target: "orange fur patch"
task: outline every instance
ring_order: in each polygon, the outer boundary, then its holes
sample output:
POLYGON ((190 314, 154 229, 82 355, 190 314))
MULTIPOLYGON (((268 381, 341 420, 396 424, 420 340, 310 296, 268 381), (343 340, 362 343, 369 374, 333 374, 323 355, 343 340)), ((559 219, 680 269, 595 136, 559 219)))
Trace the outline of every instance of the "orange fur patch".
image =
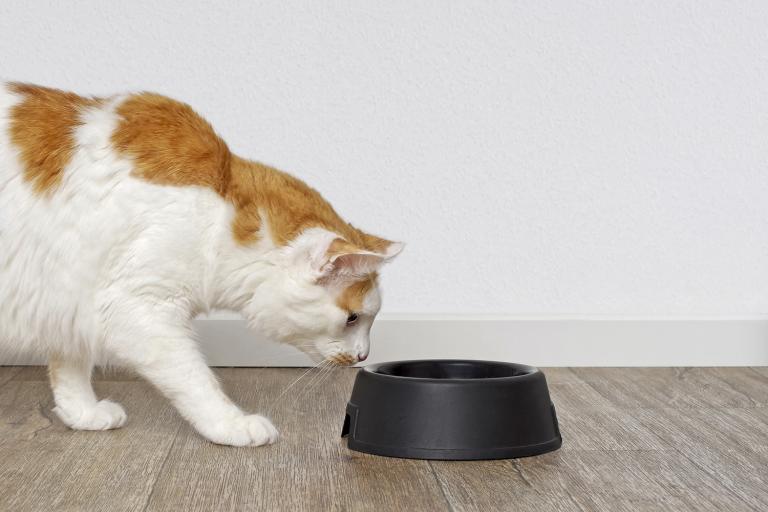
POLYGON ((339 355, 332 356, 329 360, 334 364, 340 366, 349 366, 354 364, 359 360, 347 354, 337 354, 339 355))
POLYGON ((84 108, 98 105, 101 100, 82 97, 72 93, 26 84, 14 83, 9 85, 9 90, 22 96, 23 100, 12 108, 10 114, 10 140, 19 149, 21 162, 24 167, 24 179, 31 183, 36 194, 50 193, 62 180, 64 170, 71 160, 76 146, 74 130, 82 124, 80 116, 84 108))
POLYGON ((349 313, 358 312, 362 309, 364 299, 368 292, 376 286, 378 276, 376 272, 369 274, 368 278, 354 283, 344 289, 335 302, 339 308, 349 313))
POLYGON ((121 119, 111 139, 118 152, 132 159, 136 167, 135 175, 153 183, 178 186, 195 185, 209 187, 234 205, 236 213, 232 228, 235 240, 244 245, 259 240, 262 216, 269 220, 269 228, 276 245, 286 245, 302 231, 311 227, 321 227, 336 233, 358 248, 382 253, 391 242, 360 231, 343 220, 318 192, 293 176, 265 165, 243 159, 231 154, 227 146, 208 123, 186 104, 156 94, 142 93, 130 97, 116 109, 121 119))
POLYGON ((132 158, 136 166, 136 173, 142 178, 157 184, 170 185, 195 185, 209 187, 221 195, 225 195, 229 184, 230 153, 225 143, 216 134, 208 122, 197 114, 186 104, 153 93, 141 93, 130 97, 116 108, 121 120, 112 137, 113 146, 120 152, 132 158))
POLYGON ((288 174, 265 165, 234 156, 232 160, 232 180, 229 195, 238 209, 235 234, 239 242, 248 242, 259 235, 253 230, 258 228, 260 220, 260 212, 264 213, 270 224, 270 229, 276 245, 284 245, 291 241, 302 231, 311 227, 320 227, 336 233, 358 248, 376 252, 383 251, 391 242, 362 232, 343 220, 332 207, 318 192, 302 181, 288 174))
POLYGON ((391 243, 383 239, 364 233, 342 220, 320 194, 299 179, 265 165, 243 159, 231 154, 227 146, 208 123, 186 104, 153 93, 143 93, 130 97, 118 107, 117 112, 121 119, 112 139, 117 150, 134 161, 137 175, 151 182, 166 185, 196 185, 209 187, 234 204, 237 213, 233 225, 233 235, 238 242, 245 244, 258 240, 262 213, 269 219, 271 232, 277 245, 285 245, 305 229, 311 227, 322 227, 337 233, 358 247, 373 251, 383 251, 391 243))

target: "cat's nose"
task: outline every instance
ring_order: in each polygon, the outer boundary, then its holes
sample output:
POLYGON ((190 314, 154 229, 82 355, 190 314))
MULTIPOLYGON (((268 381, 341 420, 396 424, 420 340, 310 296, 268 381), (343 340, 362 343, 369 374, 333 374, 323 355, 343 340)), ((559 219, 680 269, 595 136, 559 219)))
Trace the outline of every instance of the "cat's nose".
POLYGON ((358 361, 361 362, 366 360, 368 356, 368 354, 366 353, 358 353, 357 356, 358 361))

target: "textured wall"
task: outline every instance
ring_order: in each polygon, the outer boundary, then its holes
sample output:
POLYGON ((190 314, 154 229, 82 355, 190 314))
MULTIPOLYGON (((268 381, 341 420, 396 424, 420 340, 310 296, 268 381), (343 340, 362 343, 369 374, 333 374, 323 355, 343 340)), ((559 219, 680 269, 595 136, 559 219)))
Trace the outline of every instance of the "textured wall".
POLYGON ((768 6, 763 2, 505 2, 445 1, 249 2, 210 4, 178 0, 115 2, 0 2, 0 76, 100 94, 128 89, 152 89, 186 100, 209 118, 236 151, 295 172, 317 187, 355 224, 410 243, 404 254, 384 275, 385 311, 539 314, 732 315, 768 313, 768 6))

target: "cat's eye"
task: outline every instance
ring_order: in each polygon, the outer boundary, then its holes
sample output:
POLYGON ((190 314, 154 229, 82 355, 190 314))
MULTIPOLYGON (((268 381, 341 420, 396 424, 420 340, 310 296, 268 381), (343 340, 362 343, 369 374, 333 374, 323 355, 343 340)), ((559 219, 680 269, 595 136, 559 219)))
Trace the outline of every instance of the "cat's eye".
POLYGON ((357 322, 357 321, 359 317, 357 313, 351 313, 347 318, 346 324, 348 325, 352 325, 357 322))

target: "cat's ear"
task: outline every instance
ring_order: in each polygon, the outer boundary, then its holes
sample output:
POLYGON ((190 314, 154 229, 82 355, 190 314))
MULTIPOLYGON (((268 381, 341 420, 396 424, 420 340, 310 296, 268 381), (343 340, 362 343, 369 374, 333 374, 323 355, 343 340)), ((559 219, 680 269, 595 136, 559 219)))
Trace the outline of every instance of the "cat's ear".
POLYGON ((322 279, 356 279, 367 275, 375 271, 383 264, 391 260, 403 250, 404 244, 396 242, 391 242, 380 239, 378 244, 370 248, 362 248, 341 238, 335 238, 329 245, 324 256, 324 262, 321 269, 322 279))

